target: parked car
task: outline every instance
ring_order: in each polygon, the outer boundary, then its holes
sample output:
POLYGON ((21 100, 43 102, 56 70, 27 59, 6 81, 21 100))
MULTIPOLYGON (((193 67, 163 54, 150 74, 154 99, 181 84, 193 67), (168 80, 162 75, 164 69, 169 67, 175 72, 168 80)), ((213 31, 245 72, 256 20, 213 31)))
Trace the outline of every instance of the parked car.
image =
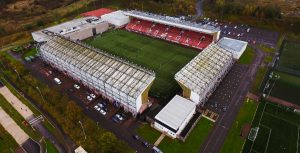
POLYGON ((100 111, 99 112, 103 115, 105 116, 107 113, 104 109, 100 109, 100 111))
POLYGON ((54 79, 55 83, 59 85, 62 83, 60 80, 61 79, 55 78, 54 79))
POLYGON ((133 135, 133 139, 138 140, 141 138, 137 135, 133 135))
POLYGON ((91 96, 87 96, 87 99, 88 101, 92 101, 93 99, 91 96))
POLYGON ((150 144, 146 141, 142 141, 142 144, 146 147, 148 147, 146 148, 150 147, 150 144))
POLYGON ((74 88, 79 90, 80 88, 81 87, 77 84, 74 84, 74 88))
POLYGON ((155 146, 154 145, 152 149, 154 153, 163 153, 160 149, 155 146))
POLYGON ((92 93, 91 95, 90 93, 90 97, 94 98, 92 99, 96 98, 96 95, 92 93))

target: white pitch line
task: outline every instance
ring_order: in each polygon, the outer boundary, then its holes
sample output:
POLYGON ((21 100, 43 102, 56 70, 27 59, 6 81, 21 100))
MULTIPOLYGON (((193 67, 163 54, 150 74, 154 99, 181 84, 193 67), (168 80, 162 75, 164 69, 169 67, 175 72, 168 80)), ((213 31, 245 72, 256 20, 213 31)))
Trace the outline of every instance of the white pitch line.
POLYGON ((268 138, 267 143, 265 150, 265 153, 267 152, 268 147, 270 138, 272 131, 273 130, 269 127, 265 125, 262 124, 260 125, 270 130, 268 138))

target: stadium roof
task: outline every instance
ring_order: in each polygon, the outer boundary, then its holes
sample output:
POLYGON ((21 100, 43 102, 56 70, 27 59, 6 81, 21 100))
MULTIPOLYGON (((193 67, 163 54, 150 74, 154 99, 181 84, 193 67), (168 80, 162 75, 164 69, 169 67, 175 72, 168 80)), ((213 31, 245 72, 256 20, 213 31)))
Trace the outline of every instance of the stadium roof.
POLYGON ((80 15, 85 17, 87 16, 91 16, 102 17, 100 16, 110 13, 115 11, 113 10, 111 10, 106 8, 103 8, 99 9, 83 13, 80 15))
POLYGON ((196 108, 196 104, 191 101, 184 98, 180 96, 176 95, 175 96, 155 117, 155 119, 156 119, 171 127, 172 128, 177 130, 187 118, 188 115, 196 108))
POLYGON ((225 50, 214 43, 210 45, 201 52, 178 72, 175 75, 175 79, 179 82, 187 87, 192 91, 195 92, 200 95, 206 95, 208 91, 213 88, 222 73, 228 69, 228 63, 232 62, 233 58, 232 53, 225 50))
POLYGON ((51 56, 55 55, 54 56, 69 63, 75 67, 80 69, 92 77, 89 79, 95 78, 102 82, 106 85, 110 85, 114 89, 133 98, 137 98, 145 89, 155 78, 155 73, 151 71, 133 64, 97 49, 91 47, 81 43, 73 41, 48 31, 44 31, 50 37, 47 42, 42 45, 40 50, 42 50, 51 56))
POLYGON ((215 27, 207 24, 203 24, 189 21, 174 17, 166 16, 144 12, 133 10, 129 11, 125 11, 124 14, 130 16, 141 19, 155 22, 163 24, 190 30, 205 33, 210 34, 221 31, 219 27, 215 27))
POLYGON ((239 40, 226 37, 224 37, 218 41, 217 44, 221 47, 233 53, 234 54, 239 54, 241 55, 245 50, 248 43, 244 41, 239 40))

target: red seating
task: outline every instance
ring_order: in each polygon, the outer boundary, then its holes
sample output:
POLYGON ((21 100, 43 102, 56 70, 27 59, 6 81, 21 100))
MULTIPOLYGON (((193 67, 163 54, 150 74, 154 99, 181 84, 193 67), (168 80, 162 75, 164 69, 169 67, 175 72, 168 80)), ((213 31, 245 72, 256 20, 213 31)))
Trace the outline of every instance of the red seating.
POLYGON ((210 35, 198 32, 185 30, 179 28, 152 22, 133 18, 130 23, 129 22, 125 28, 128 30, 158 38, 165 39, 169 41, 170 41, 184 45, 199 49, 203 49, 209 45, 213 40, 213 37, 210 35))

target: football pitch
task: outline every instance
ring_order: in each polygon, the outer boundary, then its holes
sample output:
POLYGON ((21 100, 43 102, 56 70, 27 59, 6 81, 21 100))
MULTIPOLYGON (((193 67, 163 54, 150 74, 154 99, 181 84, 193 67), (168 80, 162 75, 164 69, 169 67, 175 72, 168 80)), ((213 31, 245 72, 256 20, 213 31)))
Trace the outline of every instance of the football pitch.
POLYGON ((248 139, 247 140, 244 146, 243 152, 246 153, 298 153, 300 148, 300 122, 299 117, 300 119, 300 114, 292 111, 293 110, 277 104, 266 102, 261 102, 257 111, 252 127, 259 127, 256 138, 252 141, 248 139))
POLYGON ((279 62, 277 68, 280 71, 286 72, 300 76, 300 50, 300 43, 293 42, 289 41, 284 41, 282 45, 283 45, 281 49, 281 54, 279 62))
POLYGON ((156 39, 123 30, 112 30, 104 33, 92 39, 89 39, 84 42, 90 45, 103 50, 119 57, 126 59, 131 62, 142 66, 155 71, 156 75, 156 78, 150 90, 149 94, 152 96, 157 97, 164 101, 168 100, 175 94, 180 91, 180 87, 176 82, 174 78, 175 73, 177 72, 193 58, 200 52, 194 49, 184 47, 161 40, 156 39))

